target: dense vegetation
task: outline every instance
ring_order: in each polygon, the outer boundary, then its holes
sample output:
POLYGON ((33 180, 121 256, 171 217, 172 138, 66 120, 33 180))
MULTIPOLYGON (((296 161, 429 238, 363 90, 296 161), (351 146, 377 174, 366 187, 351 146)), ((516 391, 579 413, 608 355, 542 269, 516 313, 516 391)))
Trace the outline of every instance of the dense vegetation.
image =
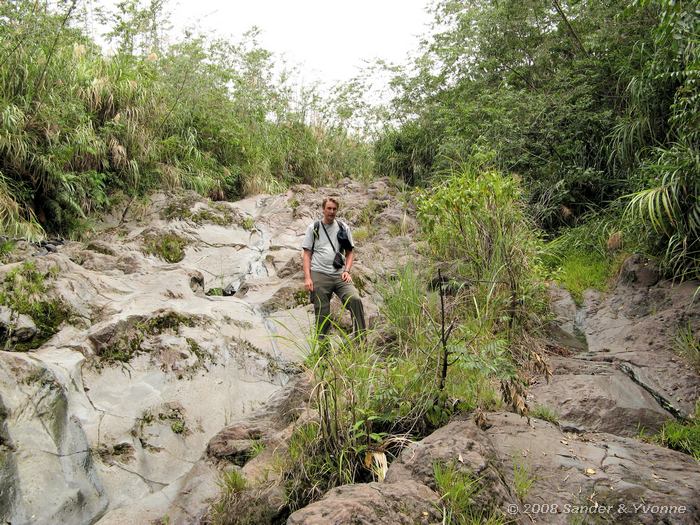
POLYGON ((83 13, 78 1, 49 3, 20 0, 0 3, 0 235, 37 237, 47 232, 70 234, 80 230, 86 217, 105 206, 119 194, 130 197, 155 189, 185 187, 220 200, 262 191, 276 191, 293 182, 319 183, 341 176, 368 173, 370 156, 367 146, 349 136, 335 110, 320 104, 311 89, 296 99, 288 72, 277 73, 272 55, 259 46, 255 29, 237 43, 191 35, 166 47, 163 43, 165 25, 162 0, 119 2, 114 12, 103 15, 115 53, 108 56, 82 31, 83 13))
POLYGON ((697 76, 700 62, 700 15, 695 2, 663 0, 598 1, 523 0, 502 2, 440 0, 434 5, 435 29, 413 66, 393 79, 399 95, 393 103, 398 123, 376 143, 377 172, 395 174, 412 184, 429 185, 485 147, 495 151, 495 167, 522 176, 532 214, 539 225, 552 234, 567 226, 580 225, 604 211, 611 230, 639 228, 625 240, 643 236, 650 252, 660 255, 669 273, 681 278, 697 276, 700 269, 700 150, 700 84, 697 76))

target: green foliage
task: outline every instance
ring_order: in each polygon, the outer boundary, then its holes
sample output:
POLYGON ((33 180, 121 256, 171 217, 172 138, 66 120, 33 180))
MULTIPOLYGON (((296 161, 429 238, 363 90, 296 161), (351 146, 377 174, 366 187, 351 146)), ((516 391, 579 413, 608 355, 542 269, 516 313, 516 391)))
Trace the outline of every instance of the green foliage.
POLYGON ((670 273, 680 279, 697 278, 700 274, 700 199, 700 85, 697 74, 700 64, 700 14, 692 2, 657 1, 641 0, 640 5, 657 7, 660 19, 653 33, 654 42, 644 67, 632 80, 628 88, 630 103, 628 110, 629 119, 637 118, 646 122, 657 122, 656 126, 648 125, 650 139, 643 146, 637 178, 639 191, 632 195, 628 207, 629 215, 641 220, 660 237, 653 247, 670 273), (638 96, 645 92, 646 97, 638 96))
POLYGON ((37 348, 57 332, 62 323, 69 320, 72 314, 70 308, 59 298, 48 298, 50 288, 48 281, 56 277, 59 268, 55 267, 46 272, 39 271, 33 262, 25 262, 12 270, 5 275, 0 288, 0 305, 6 306, 16 314, 26 315, 30 317, 37 328, 37 332, 30 340, 19 343, 10 343, 10 334, 0 333, 0 342, 6 350, 24 351, 37 348))
POLYGON ((685 358, 696 371, 700 372, 700 333, 696 333, 689 324, 688 325, 679 329, 675 337, 674 336, 673 347, 674 351, 685 358))
POLYGON ((182 434, 187 432, 187 429, 183 413, 179 408, 173 408, 165 412, 157 414, 160 421, 170 422, 170 427, 173 433, 178 434, 182 434))
POLYGON ((374 147, 377 169, 416 185, 428 186, 485 146, 494 151, 494 167, 522 176, 530 211, 536 223, 551 232, 570 226, 594 209, 603 208, 628 194, 627 220, 648 230, 639 238, 649 243, 646 249, 658 256, 668 273, 680 279, 697 277, 700 265, 700 230, 699 175, 700 84, 697 77, 700 52, 699 14, 693 2, 665 0, 627 0, 623 2, 576 2, 563 0, 554 4, 536 1, 474 2, 440 0, 433 5, 435 31, 423 42, 422 52, 407 69, 394 71, 393 85, 398 92, 393 104, 397 126, 387 128, 374 147))
POLYGON ((254 458, 261 454, 265 449, 265 444, 263 441, 259 440, 255 440, 251 446, 250 455, 250 459, 254 458))
MULTIPOLYGON (((342 484, 382 479, 385 466, 402 448, 408 437, 420 438, 447 422, 455 409, 496 408, 501 402, 492 382, 513 376, 513 361, 507 344, 488 331, 474 338, 478 323, 471 318, 463 319, 465 326, 456 330, 459 334, 449 345, 451 364, 444 380, 441 375, 443 361, 439 343, 440 316, 436 293, 427 293, 422 279, 413 267, 401 268, 396 276, 378 287, 383 295, 381 324, 377 334, 366 334, 365 338, 355 339, 343 333, 311 344, 313 351, 306 362, 314 371, 315 384, 312 405, 319 413, 319 423, 309 423, 295 430, 282 470, 290 509, 294 510, 317 499, 330 488, 342 484)), ((450 306, 451 316, 459 310, 450 306)))
POLYGON ((316 500, 328 489, 338 485, 383 478, 383 473, 376 462, 386 461, 386 455, 397 453, 405 439, 397 437, 405 434, 424 435, 428 428, 434 428, 429 421, 436 387, 427 382, 421 371, 424 365, 417 352, 414 359, 382 356, 372 344, 342 334, 339 338, 326 341, 323 355, 317 358, 314 368, 317 383, 314 389, 313 405, 320 413, 320 424, 310 423, 295 430, 290 442, 284 477, 290 509, 294 510, 316 500))
POLYGON ((254 231, 255 229, 255 222, 253 218, 251 217, 245 217, 241 222, 241 226, 245 229, 249 231, 254 231))
POLYGON ((613 124, 619 121, 621 98, 617 82, 624 84, 638 69, 638 63, 628 65, 634 49, 650 43, 649 31, 656 21, 650 8, 626 8, 627 3, 581 2, 558 2, 562 10, 553 9, 551 4, 536 1, 514 2, 464 2, 441 0, 433 5, 435 32, 426 39, 421 53, 406 73, 401 71, 392 80, 399 93, 393 104, 402 124, 398 130, 389 130, 382 138, 376 151, 377 165, 415 184, 423 184, 467 159, 474 144, 486 144, 496 152, 495 163, 499 169, 516 172, 526 179, 531 204, 537 204, 537 222, 549 228, 562 224, 561 206, 578 215, 586 210, 588 203, 611 199, 624 192, 626 174, 609 169, 608 138, 613 124))
POLYGON ((165 234, 152 235, 145 238, 143 251, 147 254, 155 255, 169 263, 176 263, 182 261, 185 256, 184 248, 188 245, 188 241, 174 233, 163 233, 165 234))
POLYGON ((487 168, 478 169, 472 165, 467 164, 437 187, 421 192, 418 201, 418 217, 429 246, 431 257, 446 264, 450 269, 450 277, 469 287, 473 296, 476 317, 494 322, 507 321, 511 327, 516 320, 525 320, 536 305, 538 293, 534 284, 535 271, 531 266, 539 244, 534 228, 525 215, 520 186, 516 179, 487 168))
POLYGON ((11 240, 0 240, 0 264, 6 261, 7 256, 11 254, 15 246, 15 242, 11 240))
POLYGON ((653 440, 662 445, 672 449, 677 450, 690 455, 700 461, 700 402, 697 402, 694 417, 688 423, 681 423, 676 421, 672 421, 665 423, 658 435, 654 436, 653 440))
MULTIPOLYGON (((139 322, 132 328, 125 331, 98 352, 98 356, 101 364, 127 363, 138 353, 147 351, 144 344, 148 339, 167 331, 179 333, 181 326, 194 326, 195 318, 170 311, 139 322)), ((186 338, 190 351, 201 359, 202 354, 198 344, 190 338, 186 338)))
POLYGON ((401 351, 405 352, 412 348, 417 348, 427 346, 431 327, 431 318, 437 313, 437 298, 435 293, 427 294, 427 290, 423 283, 422 278, 412 264, 399 269, 397 276, 384 284, 379 283, 379 290, 384 299, 380 307, 380 311, 388 329, 396 339, 396 344, 401 351), (425 309, 430 311, 432 316, 425 315, 425 309))
POLYGON ((607 290, 615 267, 607 257, 594 253, 577 251, 567 254, 561 261, 560 265, 554 269, 553 276, 556 281, 569 291, 577 305, 581 305, 583 301, 583 292, 588 289, 595 289, 601 291, 607 290))
POLYGON ((530 471, 530 468, 524 463, 520 463, 514 460, 513 467, 513 471, 514 487, 516 494, 521 501, 524 501, 532 486, 535 480, 530 471))
POLYGON ((667 148, 658 148, 654 150, 654 158, 642 165, 639 175, 655 186, 640 191, 631 196, 627 210, 630 219, 643 221, 661 238, 655 243, 657 253, 661 253, 661 266, 671 274, 681 279, 695 279, 700 277, 700 197, 700 152, 697 145, 693 146, 687 143, 676 143, 667 148))
POLYGON ((428 125, 422 126, 417 122, 408 122, 400 128, 388 131, 379 138, 375 143, 374 149, 376 162, 375 173, 384 176, 395 177, 411 185, 421 185, 427 183, 432 173, 432 168, 435 161, 438 137, 428 125))
POLYGON ((546 243, 540 255, 541 260, 550 277, 569 291, 576 303, 580 305, 583 299, 583 292, 587 289, 607 290, 611 282, 617 274, 629 250, 641 249, 638 236, 629 225, 625 225, 624 221, 612 214, 590 214, 580 225, 562 230, 559 236, 546 243), (621 246, 608 246, 608 244, 618 244, 621 246), (625 250, 621 250, 623 242, 625 250))

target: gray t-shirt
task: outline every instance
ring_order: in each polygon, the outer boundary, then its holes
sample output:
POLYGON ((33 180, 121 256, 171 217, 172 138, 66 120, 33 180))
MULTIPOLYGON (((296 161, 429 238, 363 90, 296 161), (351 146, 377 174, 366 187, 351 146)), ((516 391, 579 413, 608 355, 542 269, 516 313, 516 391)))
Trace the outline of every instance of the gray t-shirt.
MULTIPOLYGON (((303 249, 311 250, 313 245, 313 253, 311 261, 311 270, 330 275, 341 274, 344 268, 335 269, 332 264, 335 256, 335 252, 323 230, 324 226, 336 250, 340 248, 337 238, 339 228, 337 219, 331 225, 319 224, 318 237, 314 245, 314 223, 311 223, 307 228, 302 245, 303 249)), ((354 245, 352 238, 352 234, 347 224, 342 222, 347 232, 350 243, 354 245)))

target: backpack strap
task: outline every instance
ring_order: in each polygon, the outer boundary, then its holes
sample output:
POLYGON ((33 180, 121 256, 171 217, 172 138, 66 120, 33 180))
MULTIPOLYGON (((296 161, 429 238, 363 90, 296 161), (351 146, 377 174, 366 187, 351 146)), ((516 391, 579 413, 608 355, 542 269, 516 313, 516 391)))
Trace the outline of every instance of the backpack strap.
POLYGON ((313 235, 313 240, 311 250, 311 254, 313 255, 316 240, 319 236, 319 228, 320 220, 319 222, 318 220, 314 222, 313 235))

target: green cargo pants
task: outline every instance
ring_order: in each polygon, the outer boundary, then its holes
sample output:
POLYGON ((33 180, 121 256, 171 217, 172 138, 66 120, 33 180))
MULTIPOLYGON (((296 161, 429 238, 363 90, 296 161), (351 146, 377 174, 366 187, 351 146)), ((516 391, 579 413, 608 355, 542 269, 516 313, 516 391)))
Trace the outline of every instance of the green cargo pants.
POLYGON ((344 282, 339 275, 330 275, 318 272, 312 271, 311 276, 315 289, 310 293, 314 308, 317 332, 320 338, 326 335, 330 327, 330 322, 328 318, 330 313, 330 302, 333 292, 337 295, 345 306, 350 310, 353 321, 353 334, 359 335, 366 329, 366 325, 363 306, 357 290, 352 283, 344 282))

